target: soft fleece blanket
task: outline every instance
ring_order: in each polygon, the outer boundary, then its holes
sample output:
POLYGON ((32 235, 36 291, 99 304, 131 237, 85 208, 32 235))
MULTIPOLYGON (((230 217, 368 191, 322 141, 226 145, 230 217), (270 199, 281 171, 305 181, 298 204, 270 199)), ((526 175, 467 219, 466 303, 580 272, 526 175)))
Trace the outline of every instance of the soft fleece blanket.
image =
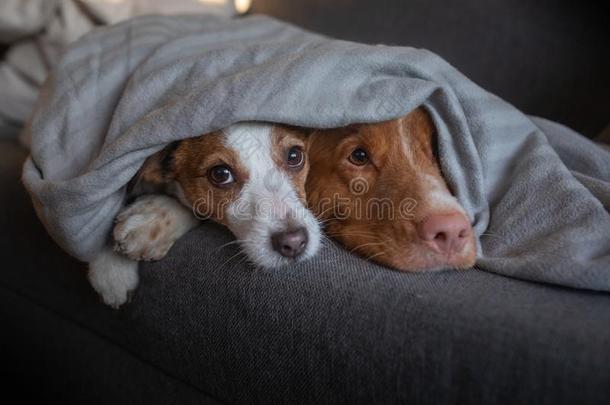
POLYGON ((144 17, 92 32, 68 50, 48 80, 28 130, 31 140, 31 155, 24 165, 23 178, 40 218, 53 238, 67 251, 81 260, 90 261, 107 241, 115 216, 124 202, 125 186, 146 158, 173 140, 200 135, 246 119, 324 128, 359 122, 376 122, 401 116, 423 104, 432 115, 438 131, 440 163, 449 183, 472 220, 480 241, 479 268, 509 276, 581 288, 610 291, 610 151, 559 125, 528 116, 474 84, 437 55, 427 51, 405 47, 372 46, 324 38, 261 15, 232 20, 201 16, 144 17))
POLYGON ((6 52, 0 54, 0 137, 15 137, 32 112, 39 90, 49 72, 68 45, 99 24, 112 24, 138 15, 155 14, 173 15, 192 13, 205 13, 228 17, 235 15, 236 11, 232 2, 206 3, 196 0, 129 0, 111 1, 89 0, 0 0, 0 44, 8 45, 6 52))

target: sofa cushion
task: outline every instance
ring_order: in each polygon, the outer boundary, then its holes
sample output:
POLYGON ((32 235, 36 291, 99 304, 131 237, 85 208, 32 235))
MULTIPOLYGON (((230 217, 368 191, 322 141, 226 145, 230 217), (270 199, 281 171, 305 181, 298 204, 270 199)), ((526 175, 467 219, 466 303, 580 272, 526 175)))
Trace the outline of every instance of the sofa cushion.
POLYGON ((131 303, 117 312, 100 304, 85 278, 86 266, 65 255, 51 241, 36 218, 27 195, 17 180, 23 152, 13 145, 0 146, 0 204, 2 208, 0 249, 6 259, 0 274, 0 286, 31 301, 104 338, 159 369, 220 400, 231 403, 406 403, 430 404, 449 403, 567 403, 599 403, 610 397, 610 295, 567 289, 515 280, 477 270, 411 274, 397 272, 369 263, 329 243, 315 259, 290 268, 271 270, 256 269, 246 263, 233 245, 223 246, 233 238, 223 227, 207 222, 179 240, 165 260, 140 266, 141 284, 131 303))

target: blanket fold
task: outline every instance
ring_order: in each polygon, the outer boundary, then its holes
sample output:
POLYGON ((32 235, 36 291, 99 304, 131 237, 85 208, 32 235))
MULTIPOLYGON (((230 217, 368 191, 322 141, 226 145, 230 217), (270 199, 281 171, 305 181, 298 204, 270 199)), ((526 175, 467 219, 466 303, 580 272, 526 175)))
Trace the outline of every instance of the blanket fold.
POLYGON ((559 125, 525 115, 507 103, 477 86, 439 57, 428 51, 405 47, 373 46, 335 40, 313 34, 264 16, 228 20, 205 16, 153 17, 149 15, 90 33, 69 49, 47 81, 28 131, 31 141, 31 155, 24 165, 23 179, 41 219, 52 236, 69 253, 82 260, 91 260, 107 240, 114 217, 123 203, 125 186, 146 158, 171 141, 207 133, 239 121, 254 120, 322 128, 336 127, 358 122, 377 122, 402 116, 422 104, 430 112, 437 127, 440 163, 448 182, 471 219, 480 242, 478 267, 509 276, 587 289, 610 291, 610 152, 559 125))

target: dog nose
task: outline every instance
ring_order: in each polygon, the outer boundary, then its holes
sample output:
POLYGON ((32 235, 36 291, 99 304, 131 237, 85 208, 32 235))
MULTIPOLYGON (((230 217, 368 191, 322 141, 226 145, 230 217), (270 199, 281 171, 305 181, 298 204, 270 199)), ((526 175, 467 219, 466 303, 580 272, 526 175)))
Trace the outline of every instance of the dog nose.
POLYGON ((430 215, 420 222, 417 230, 420 237, 424 241, 439 253, 451 254, 461 252, 467 242, 471 232, 471 227, 465 216, 460 213, 451 213, 449 214, 442 214, 430 215))
POLYGON ((291 258, 295 258, 302 254, 306 247, 308 239, 306 230, 303 228, 299 228, 295 230, 285 231, 274 233, 271 237, 273 249, 285 257, 291 258))

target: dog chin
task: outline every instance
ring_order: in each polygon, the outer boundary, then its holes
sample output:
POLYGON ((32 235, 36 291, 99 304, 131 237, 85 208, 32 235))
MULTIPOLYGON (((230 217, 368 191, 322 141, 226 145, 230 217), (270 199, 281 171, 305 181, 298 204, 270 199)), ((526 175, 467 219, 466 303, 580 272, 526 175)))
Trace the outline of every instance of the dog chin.
POLYGON ((463 270, 471 268, 476 264, 476 245, 473 239, 464 248, 462 252, 447 258, 420 248, 411 250, 407 255, 395 255, 382 259, 376 260, 379 264, 404 272, 418 273, 427 272, 436 272, 448 270, 463 270))

